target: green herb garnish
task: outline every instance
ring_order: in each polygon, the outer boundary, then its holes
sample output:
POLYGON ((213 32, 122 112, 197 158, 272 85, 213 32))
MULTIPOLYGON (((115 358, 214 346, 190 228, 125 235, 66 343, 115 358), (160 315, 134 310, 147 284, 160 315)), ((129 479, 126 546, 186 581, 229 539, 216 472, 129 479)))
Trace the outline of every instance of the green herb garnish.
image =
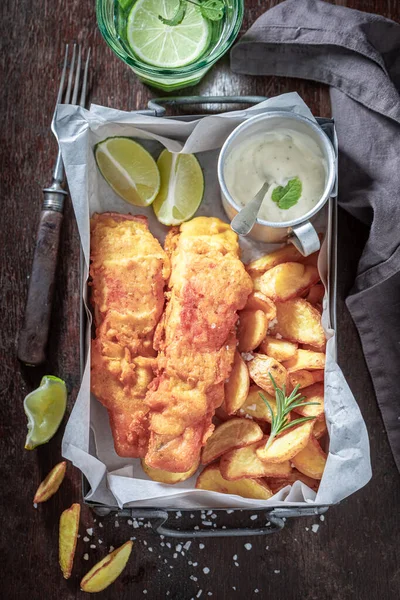
POLYGON ((280 209, 289 209, 297 203, 301 196, 302 190, 302 184, 299 178, 296 177, 290 180, 289 180, 285 187, 279 186, 274 189, 272 193, 271 199, 277 204, 280 209))
POLYGON ((179 0, 179 5, 173 17, 169 19, 162 16, 163 15, 158 15, 159 20, 165 25, 174 26, 179 25, 183 20, 185 16, 188 2, 198 7, 203 17, 212 21, 218 21, 222 19, 224 15, 225 8, 223 0, 179 0))
POLYGON ((321 404, 318 402, 303 402, 306 398, 299 393, 298 392, 300 385, 298 383, 289 396, 286 396, 286 390, 284 384, 281 390, 277 385, 272 375, 269 371, 268 374, 272 382, 275 391, 277 411, 275 415, 271 406, 265 396, 260 392, 260 396, 268 408, 271 416, 271 432, 265 448, 266 451, 271 445, 275 437, 287 429, 306 421, 315 419, 317 417, 302 417, 288 422, 288 416, 291 411, 299 406, 316 405, 321 404))

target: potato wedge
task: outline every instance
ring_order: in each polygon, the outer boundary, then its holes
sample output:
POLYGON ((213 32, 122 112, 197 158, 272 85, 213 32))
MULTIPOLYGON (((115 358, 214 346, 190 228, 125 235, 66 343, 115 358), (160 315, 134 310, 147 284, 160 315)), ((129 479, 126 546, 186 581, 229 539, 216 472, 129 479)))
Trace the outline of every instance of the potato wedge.
POLYGON ((320 382, 324 380, 324 371, 322 370, 308 371, 304 370, 300 370, 295 372, 288 375, 289 379, 289 387, 294 388, 297 384, 299 387, 301 389, 311 386, 315 383, 320 382))
POLYGON ((254 422, 250 420, 239 418, 234 418, 218 426, 208 440, 203 450, 201 460, 202 464, 208 464, 223 454, 233 449, 246 446, 256 442, 262 439, 263 433, 260 427, 254 422))
POLYGON ((295 298, 284 302, 277 304, 277 322, 271 329, 271 335, 279 334, 284 338, 294 342, 315 346, 318 350, 325 347, 325 334, 321 324, 321 315, 311 304, 304 299, 300 298, 295 298))
POLYGON ((262 310, 257 310, 253 311, 243 310, 239 314, 238 338, 239 342, 238 346, 239 352, 249 352, 257 348, 266 335, 268 327, 268 320, 264 311, 262 310))
POLYGON ((289 429, 285 431, 274 440, 269 448, 265 450, 265 445, 259 447, 256 452, 258 458, 263 461, 271 463, 280 463, 287 460, 290 460, 297 454, 306 447, 311 436, 314 423, 312 419, 302 423, 295 427, 289 429))
POLYGON ((60 486, 64 478, 66 470, 66 460, 57 464, 49 473, 46 478, 42 481, 37 490, 33 502, 38 504, 47 500, 56 493, 60 486))
POLYGON ((314 422, 313 435, 317 440, 323 437, 327 432, 327 427, 326 420, 324 415, 320 415, 322 416, 319 418, 314 422))
POLYGON ((316 283, 320 278, 317 268, 313 266, 304 266, 303 264, 295 262, 286 262, 272 268, 260 276, 256 277, 253 281, 255 290, 261 292, 266 296, 276 302, 284 302, 302 294, 306 290, 316 283))
POLYGON ((325 289, 323 284, 319 283, 319 284, 314 285, 310 288, 306 297, 306 299, 309 303, 313 305, 313 306, 321 304, 325 294, 325 289))
POLYGON ((254 291, 256 292, 251 293, 247 301, 244 311, 251 311, 262 310, 266 315, 268 322, 276 318, 276 307, 273 301, 262 293, 258 291, 254 291))
POLYGON ((301 481, 310 487, 312 490, 317 491, 319 486, 319 481, 308 477, 296 469, 292 469, 292 471, 289 477, 280 479, 274 478, 270 478, 266 479, 267 484, 274 494, 275 494, 282 489, 288 485, 293 485, 294 482, 298 480, 301 481))
POLYGON ((276 411, 276 401, 274 396, 269 395, 266 391, 255 385, 250 387, 248 395, 245 402, 237 413, 238 416, 243 417, 247 415, 252 418, 261 421, 271 423, 271 415, 267 406, 260 396, 260 392, 264 395, 270 404, 275 415, 276 411))
MULTIPOLYGON (((289 476, 291 469, 290 462, 286 461, 279 463, 267 463, 260 460, 255 452, 260 447, 260 441, 256 443, 245 447, 233 450, 223 455, 220 461, 220 468, 222 476, 229 481, 233 481, 245 478, 275 477, 282 478, 289 476)), ((261 443, 264 447, 267 438, 264 438, 261 443)))
POLYGON ((87 592, 92 593, 99 592, 105 589, 114 582, 124 569, 131 554, 133 544, 132 540, 127 542, 109 554, 95 565, 82 579, 80 585, 81 590, 87 592))
POLYGON ((199 476, 196 483, 196 488, 228 494, 234 494, 246 498, 267 500, 272 496, 272 492, 266 483, 262 479, 244 478, 237 481, 229 481, 223 478, 218 465, 214 464, 205 468, 199 476))
POLYGON ((271 395, 275 396, 275 390, 269 375, 270 372, 278 387, 282 388, 282 386, 287 384, 287 370, 277 361, 275 359, 262 354, 255 354, 253 359, 247 363, 250 376, 253 381, 260 387, 271 395))
POLYGON ((249 391, 250 381, 248 368, 237 350, 235 353, 233 367, 229 378, 225 385, 224 389, 225 397, 223 405, 223 410, 229 415, 233 414, 242 406, 246 399, 249 391))
POLYGON ((320 370, 325 368, 325 354, 321 352, 315 352, 307 350, 302 349, 298 349, 297 353, 292 358, 282 363, 287 370, 289 374, 290 373, 302 370, 320 370))
POLYGON ((320 480, 322 477, 326 462, 327 456, 314 436, 311 436, 307 445, 305 448, 293 457, 292 462, 295 468, 305 475, 314 479, 320 480))
POLYGON ((283 247, 273 252, 253 261, 246 266, 247 271, 251 277, 261 275, 272 268, 280 264, 287 262, 302 262, 304 258, 294 245, 290 243, 283 247))
POLYGON ((278 339, 274 337, 267 335, 261 343, 259 349, 260 353, 265 354, 275 359, 280 362, 288 360, 295 356, 298 346, 298 344, 281 339, 278 339))
POLYGON ((200 462, 196 462, 191 469, 184 473, 176 473, 150 467, 145 463, 144 459, 141 459, 141 464, 144 471, 152 480, 158 482, 172 485, 186 480, 190 478, 197 470, 200 462))
MULTIPOLYGON (((299 406, 294 409, 294 412, 304 417, 314 417, 318 419, 322 419, 324 415, 324 383, 319 382, 307 387, 302 389, 301 392, 302 396, 304 396, 307 402, 314 402, 319 403, 314 405, 299 406)), ((315 421, 313 432, 315 436, 315 421)))
POLYGON ((64 510, 60 517, 59 528, 59 562, 64 578, 68 579, 71 575, 76 547, 79 527, 80 511, 80 504, 75 503, 68 509, 64 510))

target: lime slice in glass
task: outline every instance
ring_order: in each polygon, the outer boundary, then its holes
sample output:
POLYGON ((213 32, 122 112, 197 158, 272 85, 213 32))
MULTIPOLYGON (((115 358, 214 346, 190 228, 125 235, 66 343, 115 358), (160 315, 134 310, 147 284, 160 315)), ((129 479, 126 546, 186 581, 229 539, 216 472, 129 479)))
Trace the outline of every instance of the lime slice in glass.
POLYGON ((160 190, 153 204, 153 208, 158 220, 163 224, 168 226, 173 225, 177 225, 190 219, 196 212, 202 200, 204 191, 204 179, 201 167, 195 156, 191 154, 181 154, 171 153, 165 150, 160 155, 157 162, 161 178, 161 183, 160 190))
POLYGON ((170 19, 174 16, 179 5, 179 0, 138 0, 133 6, 127 21, 127 40, 133 52, 143 61, 156 67, 167 68, 180 68, 197 60, 207 49, 210 39, 210 29, 209 22, 201 14, 197 6, 187 2, 186 14, 179 25, 172 26, 163 24, 158 16, 170 19))
POLYGON ((66 410, 67 394, 66 386, 64 381, 57 377, 47 375, 42 378, 40 387, 28 394, 24 401, 24 410, 28 418, 28 432, 25 445, 25 449, 31 450, 49 441, 55 434, 61 422, 66 410))
POLYGON ((98 167, 104 178, 117 194, 126 201, 136 206, 147 206, 151 204, 159 191, 160 183, 160 175, 155 161, 149 153, 138 143, 127 137, 113 137, 100 142, 95 149, 95 156, 98 167))

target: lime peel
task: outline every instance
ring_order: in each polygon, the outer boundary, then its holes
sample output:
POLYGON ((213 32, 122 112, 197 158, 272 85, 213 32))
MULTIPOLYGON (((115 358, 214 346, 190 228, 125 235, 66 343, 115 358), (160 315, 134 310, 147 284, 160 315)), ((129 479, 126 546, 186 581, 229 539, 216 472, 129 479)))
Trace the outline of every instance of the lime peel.
POLYGON ((56 433, 65 413, 67 398, 67 391, 65 383, 62 379, 51 375, 46 375, 42 379, 39 387, 26 396, 24 400, 24 410, 28 420, 28 432, 25 445, 25 449, 32 450, 38 446, 48 442, 56 433))

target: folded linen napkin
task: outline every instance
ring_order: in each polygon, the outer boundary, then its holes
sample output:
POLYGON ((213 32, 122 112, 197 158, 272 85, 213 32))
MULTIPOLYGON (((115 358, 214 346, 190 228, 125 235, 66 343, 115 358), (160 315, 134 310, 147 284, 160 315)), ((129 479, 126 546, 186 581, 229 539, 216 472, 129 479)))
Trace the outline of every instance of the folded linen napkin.
POLYGON ((400 367, 400 73, 400 25, 383 17, 330 4, 317 0, 287 0, 263 14, 231 51, 231 67, 234 72, 256 75, 276 75, 309 79, 329 84, 332 108, 339 140, 339 205, 371 228, 368 240, 358 266, 357 278, 346 302, 359 332, 364 352, 397 466, 400 471, 400 397, 398 391, 398 375, 400 367))

